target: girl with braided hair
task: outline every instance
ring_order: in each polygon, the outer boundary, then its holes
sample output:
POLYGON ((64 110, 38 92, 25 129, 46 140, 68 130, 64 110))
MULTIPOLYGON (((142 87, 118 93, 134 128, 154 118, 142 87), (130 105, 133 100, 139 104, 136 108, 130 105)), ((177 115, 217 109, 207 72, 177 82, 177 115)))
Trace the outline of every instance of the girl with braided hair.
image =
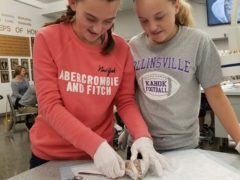
POLYGON ((112 29, 116 15, 121 0, 68 0, 68 6, 65 14, 54 22, 46 24, 43 28, 39 30, 36 36, 34 44, 34 76, 38 101, 39 113, 33 126, 30 132, 32 155, 30 166, 35 167, 50 160, 76 160, 93 159, 96 166, 100 171, 108 177, 113 178, 123 176, 125 172, 125 163, 121 157, 115 152, 111 146, 114 134, 114 124, 113 105, 116 105, 119 113, 136 142, 140 142, 142 146, 146 147, 142 152, 145 162, 143 174, 147 172, 149 165, 161 168, 161 164, 167 164, 166 160, 154 150, 152 141, 146 125, 140 114, 139 110, 135 102, 134 93, 134 82, 135 76, 131 53, 127 44, 122 38, 112 33, 112 29))

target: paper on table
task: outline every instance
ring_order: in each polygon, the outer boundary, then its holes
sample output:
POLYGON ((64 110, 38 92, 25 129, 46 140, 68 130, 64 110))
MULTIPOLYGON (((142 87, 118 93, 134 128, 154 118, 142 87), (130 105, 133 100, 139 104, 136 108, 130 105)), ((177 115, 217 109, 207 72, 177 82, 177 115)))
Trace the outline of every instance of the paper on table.
MULTIPOLYGON (((238 172, 234 170, 234 168, 227 164, 223 162, 217 162, 214 157, 210 156, 212 155, 207 155, 200 150, 187 150, 183 151, 177 151, 164 154, 170 161, 172 165, 173 166, 171 170, 167 171, 165 171, 165 173, 161 180, 177 180, 181 179, 188 180, 210 180, 214 179, 219 180, 240 180, 240 171, 238 172)), ((157 179, 155 178, 149 177, 145 179, 148 180, 157 179)))
POLYGON ((89 162, 90 163, 86 163, 83 165, 79 165, 73 166, 72 165, 71 170, 74 175, 78 175, 80 173, 88 174, 101 175, 105 175, 102 173, 96 168, 92 162, 91 163, 89 162))
MULTIPOLYGON (((209 155, 203 151, 194 149, 194 150, 175 151, 166 153, 163 154, 171 161, 172 167, 169 171, 164 171, 164 174, 162 178, 156 177, 152 177, 149 173, 143 180, 158 180, 156 179, 165 180, 180 180, 178 179, 190 180, 240 180, 240 171, 222 161, 217 159, 211 155, 209 155)), ((96 168, 93 163, 85 163, 83 164, 67 167, 71 169, 73 175, 78 175, 79 172, 96 174, 103 175, 96 168)), ((98 179, 108 179, 102 176, 101 178, 99 177, 98 179)), ((119 179, 129 179, 131 178, 126 177, 125 177, 119 179)))
POLYGON ((97 170, 92 162, 85 162, 78 165, 70 166, 61 167, 60 169, 60 172, 61 180, 70 180, 80 178, 78 179, 96 180, 96 179, 100 180, 104 180, 108 179, 104 176, 97 170), (80 175, 79 173, 80 171, 80 175))

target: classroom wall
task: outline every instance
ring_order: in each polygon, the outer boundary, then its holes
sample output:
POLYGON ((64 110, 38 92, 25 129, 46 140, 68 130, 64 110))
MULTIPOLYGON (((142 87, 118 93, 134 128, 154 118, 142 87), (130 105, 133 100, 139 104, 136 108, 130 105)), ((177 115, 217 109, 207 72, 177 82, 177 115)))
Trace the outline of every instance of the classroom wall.
POLYGON ((114 32, 115 32, 123 37, 127 40, 132 39, 130 38, 137 34, 141 32, 142 31, 138 20, 136 15, 133 9, 128 9, 130 10, 126 10, 118 12, 117 18, 116 21, 114 28, 114 32))
POLYGON ((228 40, 227 38, 230 25, 224 25, 212 26, 208 26, 207 21, 207 12, 206 1, 204 0, 191 0, 190 3, 192 5, 194 20, 195 18, 195 24, 197 28, 201 29, 209 34, 211 38, 212 38, 216 45, 219 50, 223 50, 228 49, 228 40))
MULTIPOLYGON (((29 41, 31 41, 31 37, 34 37, 37 31, 44 23, 45 22, 51 21, 51 19, 42 16, 41 14, 41 10, 37 8, 23 4, 13 0, 0 0, 0 35, 12 35, 20 37, 25 37, 29 38, 29 41)), ((12 90, 11 92, 10 82, 6 83, 3 83, 0 78, 0 94, 4 96, 4 99, 0 100, 0 114, 4 113, 6 110, 6 103, 7 99, 6 96, 7 94, 11 94, 12 90)), ((32 57, 31 51, 29 56, 0 56, 0 58, 7 59, 8 61, 8 70, 12 71, 10 59, 13 58, 17 59, 21 64, 21 59, 25 59, 29 61, 29 67, 30 65, 30 60, 32 57)), ((9 82, 12 78, 12 73, 10 72, 9 75, 9 82)), ((30 70, 30 76, 31 74, 31 68, 30 70)), ((2 43, 2 38, 0 43, 2 43)), ((31 50, 31 46, 30 49, 31 50)))

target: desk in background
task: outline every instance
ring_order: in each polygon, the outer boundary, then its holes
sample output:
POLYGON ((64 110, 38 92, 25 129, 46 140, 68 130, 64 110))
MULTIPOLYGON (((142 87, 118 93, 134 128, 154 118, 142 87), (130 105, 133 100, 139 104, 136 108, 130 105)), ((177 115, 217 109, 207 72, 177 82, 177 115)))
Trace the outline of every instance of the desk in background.
MULTIPOLYGON (((223 85, 222 88, 225 94, 228 98, 238 118, 238 119, 240 123, 240 84, 238 85, 232 85, 228 84, 230 85, 223 85)), ((215 137, 221 138, 220 139, 220 149, 224 149, 227 148, 228 144, 228 135, 227 133, 221 124, 218 118, 215 115, 215 137)))

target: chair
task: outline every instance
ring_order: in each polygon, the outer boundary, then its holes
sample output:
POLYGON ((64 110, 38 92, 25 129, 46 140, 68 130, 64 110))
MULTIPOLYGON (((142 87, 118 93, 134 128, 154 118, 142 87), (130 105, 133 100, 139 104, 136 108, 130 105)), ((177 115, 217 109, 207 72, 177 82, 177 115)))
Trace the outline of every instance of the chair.
POLYGON ((13 130, 11 131, 14 132, 16 124, 21 123, 25 123, 26 121, 26 119, 22 117, 27 117, 25 116, 30 115, 34 117, 34 119, 37 114, 36 112, 20 113, 17 108, 16 110, 14 107, 14 105, 11 98, 9 94, 8 93, 7 98, 10 106, 10 110, 12 121, 13 119, 13 124, 9 131, 13 130))
POLYGON ((214 125, 214 113, 210 106, 204 93, 202 93, 201 96, 201 103, 200 110, 198 118, 199 118, 200 132, 200 144, 204 143, 202 142, 205 141, 209 143, 209 144, 213 144, 214 136, 215 136, 214 125), (205 119, 207 111, 210 111, 211 122, 210 126, 207 124, 205 124, 205 119))

